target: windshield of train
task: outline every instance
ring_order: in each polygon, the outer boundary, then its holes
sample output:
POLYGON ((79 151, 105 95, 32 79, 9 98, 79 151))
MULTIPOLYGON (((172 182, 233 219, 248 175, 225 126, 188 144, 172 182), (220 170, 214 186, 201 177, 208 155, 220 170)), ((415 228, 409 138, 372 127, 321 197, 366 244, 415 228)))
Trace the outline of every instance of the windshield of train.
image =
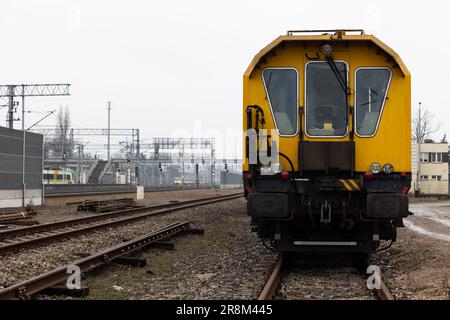
MULTIPOLYGON (((347 133, 348 124, 347 109, 347 99, 345 90, 343 90, 335 75, 327 62, 322 61, 308 63, 306 67, 305 85, 306 99, 305 105, 306 119, 306 133, 312 137, 344 137, 347 133)), ((343 79, 347 80, 347 67, 345 63, 341 62, 335 62, 338 72, 342 75, 343 79)))
POLYGON ((356 73, 356 95, 355 99, 356 126, 356 133, 360 136, 365 136, 370 137, 376 134, 377 130, 387 97, 388 89, 391 77, 391 71, 386 68, 361 68, 356 73))
POLYGON ((291 136, 295 135, 297 131, 298 95, 297 72, 295 69, 287 68, 270 68, 263 71, 263 79, 266 92, 271 110, 274 117, 275 123, 280 135, 285 136, 291 136))

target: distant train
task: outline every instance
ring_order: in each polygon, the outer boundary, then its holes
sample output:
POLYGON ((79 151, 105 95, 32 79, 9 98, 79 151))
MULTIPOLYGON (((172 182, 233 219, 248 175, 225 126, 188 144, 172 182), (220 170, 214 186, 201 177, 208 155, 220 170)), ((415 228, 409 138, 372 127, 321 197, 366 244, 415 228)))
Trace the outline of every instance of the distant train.
POLYGON ((258 53, 244 74, 243 99, 244 158, 243 177, 248 205, 248 213, 252 218, 253 228, 261 238, 269 241, 278 251, 343 251, 360 253, 366 257, 378 250, 381 240, 396 241, 396 228, 403 226, 402 219, 409 215, 407 194, 411 186, 411 90, 410 73, 398 54, 374 36, 365 34, 361 29, 356 35, 340 30, 313 32, 294 31, 278 38, 258 53), (267 157, 272 158, 274 151, 280 159, 267 164, 267 157))
POLYGON ((182 177, 178 176, 174 178, 173 184, 176 185, 194 185, 196 184, 196 180, 195 177, 190 176, 182 177))
POLYGON ((74 171, 71 169, 63 168, 65 169, 47 169, 43 170, 43 184, 76 184, 74 171))

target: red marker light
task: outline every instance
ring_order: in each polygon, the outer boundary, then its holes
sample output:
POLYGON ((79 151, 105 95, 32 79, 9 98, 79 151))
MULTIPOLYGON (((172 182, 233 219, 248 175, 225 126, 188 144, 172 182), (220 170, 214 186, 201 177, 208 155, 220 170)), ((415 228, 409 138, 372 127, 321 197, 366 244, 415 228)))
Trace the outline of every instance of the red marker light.
POLYGON ((253 174, 252 173, 248 173, 246 176, 247 181, 248 180, 252 180, 253 178, 253 174))
POLYGON ((373 180, 374 176, 375 175, 371 172, 367 172, 364 174, 364 178, 366 181, 370 181, 373 180))
POLYGON ((284 180, 288 180, 290 179, 290 175, 288 171, 285 171, 281 172, 281 178, 284 180))
POLYGON ((401 175, 401 177, 406 177, 407 175, 407 173, 406 172, 402 172, 401 175))
POLYGON ((402 195, 407 195, 409 193, 410 189, 410 187, 406 186, 404 186, 401 192, 402 195))

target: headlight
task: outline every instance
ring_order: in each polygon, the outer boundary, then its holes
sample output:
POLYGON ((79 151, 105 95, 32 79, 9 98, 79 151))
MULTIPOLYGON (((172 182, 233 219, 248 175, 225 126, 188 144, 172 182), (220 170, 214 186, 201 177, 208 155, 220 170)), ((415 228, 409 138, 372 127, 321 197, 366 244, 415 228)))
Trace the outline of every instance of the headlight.
POLYGON ((272 168, 273 174, 277 174, 282 172, 284 170, 283 166, 279 163, 276 163, 272 165, 272 168))
POLYGON ((322 52, 327 58, 332 56, 333 52, 332 46, 329 44, 324 44, 322 48, 322 52))
POLYGON ((370 171, 374 174, 378 174, 380 173, 382 169, 380 164, 378 163, 372 163, 370 167, 370 171))
POLYGON ((282 172, 283 170, 283 166, 279 163, 275 163, 271 165, 266 165, 261 167, 261 175, 275 175, 282 172))
POLYGON ((388 174, 392 174, 394 172, 394 168, 391 164, 387 163, 389 164, 385 164, 383 168, 384 173, 390 175, 388 174))

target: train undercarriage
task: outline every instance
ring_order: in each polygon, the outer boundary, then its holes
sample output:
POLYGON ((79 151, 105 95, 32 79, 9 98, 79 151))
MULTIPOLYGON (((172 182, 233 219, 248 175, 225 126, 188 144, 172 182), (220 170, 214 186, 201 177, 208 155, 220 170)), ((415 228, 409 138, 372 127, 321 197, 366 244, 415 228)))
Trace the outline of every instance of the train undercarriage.
POLYGON ((370 254, 380 249, 381 241, 387 241, 388 245, 396 241, 396 229, 403 226, 402 219, 408 216, 408 199, 406 195, 410 188, 411 174, 395 174, 387 176, 369 176, 365 173, 354 173, 352 179, 330 173, 326 176, 314 174, 307 175, 303 174, 301 178, 299 173, 280 174, 272 176, 255 176, 250 172, 245 172, 244 177, 245 192, 248 200, 248 212, 252 219, 252 228, 258 235, 275 249, 281 252, 350 252, 370 254))

